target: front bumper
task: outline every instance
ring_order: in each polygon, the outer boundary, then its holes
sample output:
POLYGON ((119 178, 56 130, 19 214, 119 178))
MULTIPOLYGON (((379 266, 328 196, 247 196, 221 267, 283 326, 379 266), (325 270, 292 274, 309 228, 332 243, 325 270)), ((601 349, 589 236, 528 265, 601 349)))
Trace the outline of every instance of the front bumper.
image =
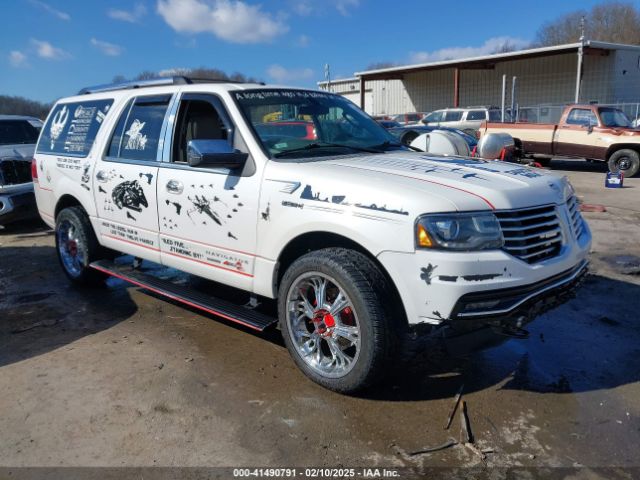
POLYGON ((33 184, 30 183, 21 188, 0 188, 0 226, 5 224, 24 219, 33 218, 38 216, 35 197, 33 190, 33 184))
POLYGON ((382 252, 378 258, 392 279, 400 295, 409 325, 426 324, 436 325, 462 323, 486 324, 489 319, 528 315, 538 300, 552 297, 566 287, 576 285, 586 272, 588 254, 591 243, 591 234, 586 222, 579 238, 569 235, 556 256, 533 264, 527 263, 502 250, 475 252, 460 252, 419 250, 411 253, 393 252, 382 252))

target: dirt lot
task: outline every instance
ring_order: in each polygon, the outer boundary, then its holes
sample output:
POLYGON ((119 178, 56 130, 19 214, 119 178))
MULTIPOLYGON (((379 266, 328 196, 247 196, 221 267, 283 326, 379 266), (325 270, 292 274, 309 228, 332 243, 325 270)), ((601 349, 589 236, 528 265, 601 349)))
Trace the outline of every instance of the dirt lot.
POLYGON ((594 234, 591 274, 576 299, 531 323, 529 340, 514 340, 464 359, 425 366, 359 399, 331 393, 310 382, 295 368, 276 332, 259 335, 160 299, 118 281, 107 289, 80 290, 69 287, 55 259, 53 234, 35 223, 19 225, 0 232, 0 466, 407 466, 416 467, 481 465, 479 457, 459 445, 436 453, 412 456, 407 453, 458 438, 458 418, 449 432, 443 429, 454 395, 462 383, 471 425, 478 447, 492 449, 485 462, 490 466, 624 466, 640 466, 640 318, 636 301, 640 296, 640 178, 628 179, 624 190, 605 189, 602 166, 580 162, 553 162, 553 169, 567 172, 584 202, 606 205, 606 213, 585 213, 594 234))

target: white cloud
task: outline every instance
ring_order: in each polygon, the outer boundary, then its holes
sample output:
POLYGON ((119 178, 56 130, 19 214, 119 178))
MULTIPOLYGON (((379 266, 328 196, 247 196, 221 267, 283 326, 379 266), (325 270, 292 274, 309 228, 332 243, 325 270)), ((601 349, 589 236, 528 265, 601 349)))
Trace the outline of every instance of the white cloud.
POLYGON ((289 3, 291 10, 296 14, 300 16, 308 16, 314 14, 326 13, 327 7, 334 7, 342 16, 350 16, 350 10, 356 8, 360 5, 360 0, 326 0, 322 2, 316 2, 316 4, 311 0, 290 0, 289 3))
POLYGON ((430 51, 410 52, 410 59, 411 63, 423 63, 441 61, 452 59, 468 58, 492 54, 498 49, 507 43, 515 49, 520 49, 524 48, 530 43, 522 39, 503 36, 505 37, 496 37, 488 39, 482 46, 451 47, 429 52, 430 51))
POLYGON ((44 10, 50 14, 62 20, 69 21, 72 17, 67 13, 56 9, 44 2, 39 0, 29 0, 30 3, 44 10))
POLYGON ((54 46, 48 42, 35 39, 31 39, 31 43, 34 47, 38 56, 45 59, 52 60, 60 60, 72 57, 69 53, 62 49, 54 46))
POLYGON ((14 50, 9 53, 8 59, 9 57, 9 62, 12 66, 17 68, 22 67, 28 66, 27 57, 25 54, 20 51, 14 50))
POLYGON ((309 0, 291 0, 291 7, 294 12, 298 15, 303 16, 307 16, 313 13, 314 8, 309 0))
POLYGON ((350 8, 355 8, 359 6, 360 0, 334 0, 335 6, 339 13, 345 16, 350 16, 350 8))
POLYGON ((274 64, 269 67, 266 72, 269 77, 275 81, 280 83, 289 82, 293 82, 303 80, 307 80, 313 78, 314 74, 313 70, 309 68, 292 69, 288 69, 280 65, 274 64))
POLYGON ((131 23, 136 23, 147 13, 147 9, 144 4, 140 3, 136 3, 132 10, 114 9, 108 9, 107 14, 110 18, 131 23))
POLYGON ((157 0, 157 11, 174 30, 181 33, 210 33, 221 39, 233 43, 256 43, 267 42, 288 31, 288 26, 278 19, 274 19, 270 14, 262 11, 260 5, 249 5, 239 0, 157 0))
POLYGON ((95 38, 91 38, 90 43, 104 54, 108 56, 118 56, 122 53, 123 49, 121 46, 104 41, 99 40, 95 38))

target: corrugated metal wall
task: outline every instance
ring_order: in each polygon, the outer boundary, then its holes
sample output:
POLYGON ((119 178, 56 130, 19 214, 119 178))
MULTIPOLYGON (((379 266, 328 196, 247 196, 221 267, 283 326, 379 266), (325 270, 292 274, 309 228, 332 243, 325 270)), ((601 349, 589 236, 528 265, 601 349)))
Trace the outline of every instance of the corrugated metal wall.
MULTIPOLYGON (((574 101, 577 63, 577 53, 572 53, 496 63, 494 69, 460 70, 460 106, 499 106, 501 102, 502 77, 505 73, 508 79, 507 94, 507 106, 511 103, 511 77, 517 76, 516 103, 521 106, 570 103, 574 101)), ((372 91, 372 99, 367 98, 366 112, 375 115, 422 111, 427 112, 441 108, 452 107, 454 102, 454 68, 404 74, 404 80, 375 80, 366 82, 367 92, 372 91)), ((604 56, 598 53, 585 55, 581 94, 581 102, 593 101, 601 103, 636 102, 640 100, 640 54, 631 50, 616 50, 604 56)), ((359 80, 332 84, 332 91, 348 95, 353 100, 359 91, 359 80)))

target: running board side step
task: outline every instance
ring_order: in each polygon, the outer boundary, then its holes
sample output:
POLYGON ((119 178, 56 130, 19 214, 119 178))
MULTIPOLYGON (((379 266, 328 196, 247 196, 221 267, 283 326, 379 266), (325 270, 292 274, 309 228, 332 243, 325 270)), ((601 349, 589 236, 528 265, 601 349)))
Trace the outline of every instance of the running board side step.
POLYGON ((192 307, 223 318, 232 322, 237 323, 257 331, 262 331, 277 322, 277 319, 218 298, 204 294, 166 280, 161 279, 155 276, 146 274, 128 265, 122 265, 106 260, 91 262, 89 266, 108 275, 116 277, 150 291, 192 307))

